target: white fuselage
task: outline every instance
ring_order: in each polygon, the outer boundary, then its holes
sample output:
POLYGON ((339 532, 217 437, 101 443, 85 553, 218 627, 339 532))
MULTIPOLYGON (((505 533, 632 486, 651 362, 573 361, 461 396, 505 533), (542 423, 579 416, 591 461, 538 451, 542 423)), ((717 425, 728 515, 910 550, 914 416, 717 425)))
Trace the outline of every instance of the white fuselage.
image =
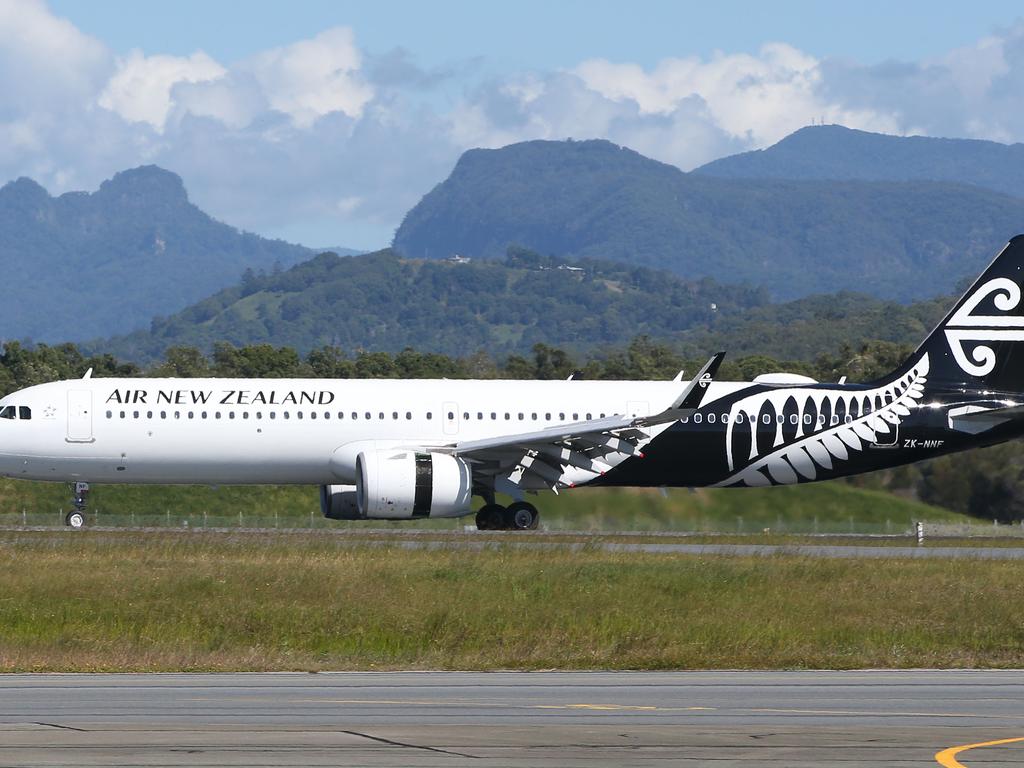
MULTIPOLYGON (((356 455, 367 448, 428 447, 525 432, 612 415, 643 415, 662 411, 680 392, 679 382, 619 382, 464 380, 175 379, 82 379, 41 384, 0 399, 0 406, 14 406, 5 412, 30 418, 0 419, 0 475, 37 480, 133 483, 286 484, 354 483, 356 455)), ((714 383, 706 398, 710 401, 742 384, 714 383)))

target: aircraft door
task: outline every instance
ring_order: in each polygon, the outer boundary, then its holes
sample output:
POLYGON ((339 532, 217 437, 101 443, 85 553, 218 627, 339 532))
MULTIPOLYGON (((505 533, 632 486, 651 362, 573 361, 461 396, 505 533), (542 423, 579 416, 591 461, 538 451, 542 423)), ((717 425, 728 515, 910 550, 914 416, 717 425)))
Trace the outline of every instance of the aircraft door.
POLYGON ((67 395, 68 405, 67 442, 93 442, 92 406, 92 392, 83 390, 70 390, 67 395))
POLYGON ((454 435, 458 433, 459 425, 459 418, 458 405, 453 402, 444 402, 442 411, 443 427, 445 435, 454 435))
POLYGON ((649 403, 645 401, 629 401, 627 404, 626 417, 638 417, 650 415, 650 410, 649 403))

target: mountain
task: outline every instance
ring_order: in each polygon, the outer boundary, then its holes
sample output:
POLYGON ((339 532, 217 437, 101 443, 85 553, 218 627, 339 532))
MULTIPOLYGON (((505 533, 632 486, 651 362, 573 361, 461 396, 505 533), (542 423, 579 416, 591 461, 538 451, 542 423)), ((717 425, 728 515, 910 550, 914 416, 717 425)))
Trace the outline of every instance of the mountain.
POLYGON ((695 170, 696 174, 733 179, 769 178, 799 180, 848 180, 893 181, 931 180, 969 184, 1018 197, 1024 197, 1024 144, 1007 145, 990 141, 913 136, 903 137, 866 132, 837 125, 804 127, 767 149, 742 153, 713 161, 695 170))
POLYGON ((154 314, 174 312, 238 280, 245 269, 272 269, 275 264, 287 267, 313 254, 305 248, 244 233, 215 220, 190 203, 180 177, 150 165, 118 173, 93 193, 71 192, 55 198, 34 181, 23 177, 0 188, 0 267, 5 278, 0 283, 0 336, 48 341, 80 340, 123 332, 148 325, 154 314))
POLYGON ((348 350, 397 351, 409 346, 425 351, 462 356, 485 350, 496 356, 528 352, 536 342, 589 350, 602 345, 623 345, 641 333, 668 340, 692 328, 765 304, 764 290, 719 285, 709 280, 692 282, 648 269, 589 261, 571 264, 513 247, 504 260, 460 262, 401 259, 393 250, 343 258, 327 253, 278 274, 252 276, 172 316, 153 320, 149 331, 140 331, 88 347, 142 363, 159 357, 168 346, 189 345, 209 350, 217 340, 240 345, 264 342, 295 347, 302 352, 329 344, 348 350))
POLYGON ((395 236, 393 248, 409 258, 444 258, 454 254, 498 259, 512 242, 569 259, 594 258, 668 270, 689 279, 709 277, 724 283, 748 283, 768 288, 780 300, 847 290, 904 301, 948 293, 962 277, 976 275, 1011 236, 1024 229, 1024 200, 974 186, 934 181, 841 181, 720 178, 682 171, 606 141, 530 141, 495 150, 469 150, 459 160, 449 178, 433 189, 407 214, 395 236))
POLYGON ((513 247, 502 261, 408 260, 390 250, 342 259, 328 252, 283 272, 260 276, 248 275, 243 282, 169 317, 154 319, 150 329, 83 346, 87 352, 108 353, 143 364, 156 360, 171 346, 194 346, 208 352, 218 340, 241 346, 260 343, 292 346, 301 353, 330 344, 348 351, 397 352, 407 347, 464 358, 482 349, 497 359, 509 354, 527 354, 539 342, 588 357, 608 347, 623 347, 640 334, 668 343, 691 358, 701 358, 716 348, 728 350, 731 360, 747 355, 768 355, 779 359, 811 361, 846 344, 857 345, 867 339, 917 344, 953 303, 948 297, 906 305, 851 293, 809 297, 782 304, 769 304, 764 290, 722 285, 708 279, 690 283, 665 272, 589 260, 571 264, 513 247))

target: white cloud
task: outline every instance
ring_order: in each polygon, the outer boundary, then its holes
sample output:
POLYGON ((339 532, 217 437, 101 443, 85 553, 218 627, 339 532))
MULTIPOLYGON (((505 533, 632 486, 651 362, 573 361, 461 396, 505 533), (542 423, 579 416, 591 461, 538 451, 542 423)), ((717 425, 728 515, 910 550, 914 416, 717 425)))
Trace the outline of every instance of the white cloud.
POLYGON ((767 44, 754 54, 721 52, 708 57, 678 57, 649 68, 627 61, 591 58, 566 71, 513 72, 494 79, 493 70, 472 59, 431 71, 421 70, 405 49, 367 55, 359 49, 354 31, 341 26, 229 65, 200 52, 184 57, 139 50, 119 59, 103 44, 52 13, 41 0, 0 0, 0 182, 27 174, 55 192, 93 188, 116 171, 143 163, 158 163, 182 175, 193 199, 210 213, 237 226, 260 232, 298 232, 298 222, 311 229, 310 242, 370 246, 374 242, 346 242, 346 232, 376 232, 382 245, 407 209, 448 173, 461 152, 473 147, 496 147, 525 139, 606 138, 686 170, 728 153, 767 146, 797 128, 821 119, 870 130, 1022 141, 1024 133, 1024 24, 1018 24, 926 62, 889 61, 873 66, 812 56, 785 43, 767 44))
POLYGON ((203 52, 197 52, 188 57, 161 55, 146 56, 137 49, 118 62, 118 69, 97 99, 99 105, 116 113, 128 121, 147 123, 159 131, 164 129, 165 123, 172 106, 171 93, 174 86, 180 83, 193 83, 216 80, 227 72, 223 67, 203 52))
POLYGON ((367 103, 373 96, 373 90, 360 75, 361 56, 356 46, 352 30, 345 27, 337 27, 325 31, 311 39, 298 42, 288 46, 267 51, 253 58, 246 66, 261 86, 271 107, 292 117, 298 126, 309 127, 316 119, 333 112, 341 112, 351 117, 359 117, 367 103))
POLYGON ((786 44, 772 43, 762 47, 759 55, 716 53, 708 62, 695 57, 665 60, 649 72, 634 64, 617 64, 601 59, 582 62, 574 71, 588 87, 610 99, 636 103, 641 114, 672 114, 684 100, 696 97, 703 101, 709 121, 732 137, 749 141, 752 146, 760 147, 772 143, 815 120, 840 123, 852 127, 884 132, 896 130, 898 124, 894 117, 878 111, 845 109, 842 104, 821 99, 819 88, 823 76, 816 59, 786 44))

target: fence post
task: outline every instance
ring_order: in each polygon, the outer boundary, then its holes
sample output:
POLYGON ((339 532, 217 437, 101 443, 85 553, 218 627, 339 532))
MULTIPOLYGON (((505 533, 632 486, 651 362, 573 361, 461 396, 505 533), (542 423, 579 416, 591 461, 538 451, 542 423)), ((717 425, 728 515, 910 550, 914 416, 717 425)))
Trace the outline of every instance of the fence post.
POLYGON ((166 520, 166 526, 170 528, 170 518, 169 509, 165 508, 166 520))
POLYGON ((207 519, 208 513, 205 509, 203 512, 203 528, 206 529, 207 525, 207 519))
POLYGON ((917 540, 918 545, 923 545, 925 540, 924 525, 922 521, 917 521, 915 526, 916 530, 916 534, 917 540))

